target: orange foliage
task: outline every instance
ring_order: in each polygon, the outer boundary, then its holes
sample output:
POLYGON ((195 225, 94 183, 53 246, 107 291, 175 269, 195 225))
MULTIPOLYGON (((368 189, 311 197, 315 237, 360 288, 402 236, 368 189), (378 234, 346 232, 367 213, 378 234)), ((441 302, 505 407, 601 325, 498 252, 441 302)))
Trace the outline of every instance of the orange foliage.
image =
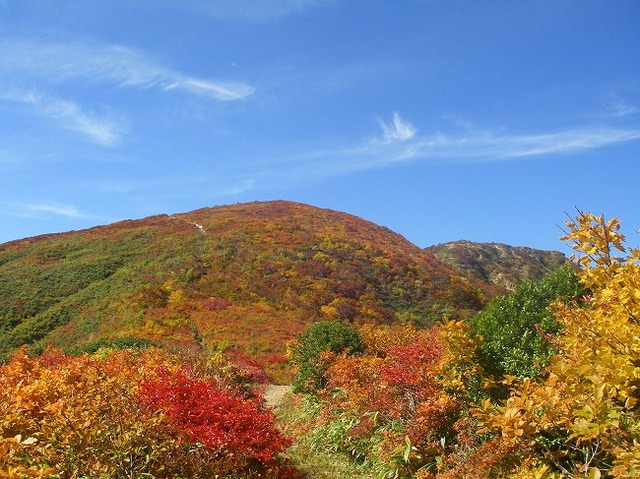
MULTIPOLYGON (((225 381, 227 374, 202 362, 182 365, 174 358, 156 349, 134 352, 130 350, 113 352, 101 351, 92 356, 87 355, 71 357, 52 350, 39 357, 29 358, 22 348, 7 365, 0 366, 0 477, 48 477, 55 474, 70 479, 83 476, 134 478, 150 475, 157 478, 185 477, 198 478, 216 477, 233 471, 242 472, 243 477, 260 477, 273 473, 280 477, 294 477, 291 469, 277 460, 276 455, 286 443, 272 425, 270 413, 262 410, 259 402, 244 399, 240 392, 233 392, 216 380, 225 381), (153 407, 143 393, 153 386, 171 392, 174 383, 165 381, 167 374, 184 378, 181 391, 197 393, 200 389, 210 392, 208 408, 218 400, 233 403, 234 407, 251 426, 270 433, 269 437, 249 452, 257 455, 242 459, 245 450, 236 445, 252 438, 241 436, 250 432, 241 428, 228 431, 228 444, 221 455, 219 450, 190 441, 189 429, 163 408, 153 407)), ((220 425, 213 417, 200 431, 206 435, 220 425)), ((191 413, 185 407, 194 405, 187 403, 180 406, 187 418, 191 413)))
POLYGON ((409 326, 391 326, 371 327, 365 326, 360 330, 367 349, 362 356, 337 355, 326 373, 328 384, 326 399, 339 409, 353 411, 360 415, 361 420, 351 433, 357 435, 369 435, 382 426, 394 424, 402 425, 402 432, 383 431, 379 453, 389 461, 406 436, 409 447, 405 460, 411 469, 418 469, 444 453, 447 444, 456 437, 455 424, 460 415, 461 405, 441 388, 438 379, 442 361, 446 356, 446 350, 438 335, 437 330, 417 330, 409 326))

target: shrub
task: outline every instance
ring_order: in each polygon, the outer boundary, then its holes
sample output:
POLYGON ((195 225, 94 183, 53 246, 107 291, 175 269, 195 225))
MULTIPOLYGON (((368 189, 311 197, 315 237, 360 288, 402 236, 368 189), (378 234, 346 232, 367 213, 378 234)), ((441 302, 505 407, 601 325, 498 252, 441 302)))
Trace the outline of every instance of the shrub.
POLYGON ((129 478, 154 477, 158 479, 181 477, 199 479, 215 477, 241 477, 245 479, 263 477, 294 477, 295 472, 276 457, 289 442, 273 426, 271 413, 262 409, 261 404, 218 384, 197 366, 183 365, 163 351, 151 348, 143 351, 124 350, 97 355, 67 356, 57 351, 48 351, 42 356, 29 358, 22 347, 7 365, 0 366, 0 477, 129 478))
POLYGON ((461 413, 461 405, 444 391, 439 382, 442 361, 446 358, 446 347, 439 337, 437 328, 419 330, 406 326, 384 326, 376 328, 364 327, 363 334, 367 347, 362 356, 352 357, 343 354, 336 356, 326 373, 330 390, 322 397, 343 417, 348 417, 350 421, 342 439, 350 447, 358 446, 358 454, 369 461, 377 462, 380 472, 394 477, 398 474, 408 477, 413 473, 439 461, 457 440, 455 425, 461 413))
POLYGON ((471 333, 482 338, 478 348, 478 360, 485 371, 500 379, 506 375, 512 375, 520 377, 536 377, 547 364, 553 351, 553 338, 561 328, 549 308, 556 301, 568 302, 581 297, 585 294, 585 289, 580 283, 572 267, 567 264, 536 282, 527 282, 519 285, 512 294, 492 300, 485 310, 479 313, 470 321, 471 333))
POLYGON ((324 373, 326 365, 322 357, 323 352, 341 353, 345 352, 350 355, 358 353, 363 350, 362 338, 355 327, 339 321, 325 321, 316 323, 309 329, 300 335, 291 349, 291 362, 298 367, 298 372, 294 382, 294 389, 299 392, 303 391, 310 392, 319 390, 326 386, 326 380, 324 373))
POLYGON ((109 339, 102 339, 86 344, 82 346, 70 349, 68 353, 75 355, 85 353, 92 354, 102 349, 116 350, 135 349, 141 350, 149 348, 160 348, 160 345, 148 339, 131 336, 124 336, 119 338, 109 339))
POLYGON ((184 433, 191 444, 202 444, 222 463, 228 464, 230 471, 259 466, 263 467, 277 463, 276 454, 282 452, 291 442, 279 433, 273 424, 274 417, 272 411, 263 409, 258 399, 246 399, 237 392, 222 388, 213 381, 190 377, 183 369, 173 373, 162 369, 157 379, 141 384, 140 395, 143 404, 150 409, 163 411, 172 426, 184 433))
POLYGON ((627 246, 617 218, 606 222, 603 217, 581 212, 575 220, 566 224, 571 229, 564 239, 573 242, 573 248, 579 252, 577 262, 583 268, 579 274, 580 282, 591 291, 585 301, 588 305, 560 305, 554 315, 563 328, 557 339, 558 353, 552 357, 549 365, 537 380, 510 378, 508 400, 495 405, 487 399, 476 412, 485 429, 495 433, 514 448, 520 449, 521 455, 567 477, 637 477, 640 464, 640 410, 638 406, 640 375, 640 348, 637 341, 640 336, 640 249, 627 246))

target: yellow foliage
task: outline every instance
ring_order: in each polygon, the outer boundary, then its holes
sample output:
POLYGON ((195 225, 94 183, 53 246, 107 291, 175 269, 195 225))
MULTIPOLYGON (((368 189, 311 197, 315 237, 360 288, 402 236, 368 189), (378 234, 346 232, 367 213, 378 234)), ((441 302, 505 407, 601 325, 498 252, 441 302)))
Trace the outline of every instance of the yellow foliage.
POLYGON ((445 388, 456 391, 461 394, 474 395, 474 388, 487 387, 491 385, 491 380, 484 372, 477 358, 477 349, 481 338, 471 336, 469 324, 464 321, 448 320, 441 328, 439 334, 447 346, 448 350, 447 358, 443 362, 441 383, 445 388), (485 383, 480 385, 473 385, 480 379, 485 383))
POLYGON ((551 471, 548 465, 527 460, 513 471, 510 475, 510 479, 562 479, 562 475, 558 473, 551 471))
POLYGON ((504 404, 495 405, 487 401, 475 410, 476 415, 487 431, 498 431, 505 440, 535 453, 545 452, 548 465, 564 471, 572 477, 598 477, 611 466, 608 462, 612 457, 615 465, 609 473, 614 477, 636 477, 640 460, 638 445, 640 438, 638 402, 640 377, 640 251, 636 248, 627 248, 618 220, 605 221, 603 217, 581 212, 575 220, 567 223, 570 230, 563 239, 573 243, 573 248, 579 253, 574 259, 582 268, 579 274, 580 280, 591 292, 583 304, 557 305, 556 316, 563 328, 558 341, 559 353, 551 358, 551 363, 538 382, 527 379, 512 383, 509 399, 504 404), (540 437, 562 438, 565 442, 553 453, 551 446, 540 447, 540 437), (558 460, 558 454, 563 454, 563 461, 558 460))

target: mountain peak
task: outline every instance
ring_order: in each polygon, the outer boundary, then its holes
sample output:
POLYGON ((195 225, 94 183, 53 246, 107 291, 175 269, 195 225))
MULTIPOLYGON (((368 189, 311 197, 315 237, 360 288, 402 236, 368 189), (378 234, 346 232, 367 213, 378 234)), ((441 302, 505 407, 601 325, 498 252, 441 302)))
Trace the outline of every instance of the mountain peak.
POLYGON ((188 212, 123 221, 89 229, 22 240, 0 246, 0 353, 7 353, 24 342, 69 347, 103 338, 134 336, 168 344, 210 349, 241 351, 270 363, 275 371, 282 362, 286 343, 315 321, 331 319, 379 323, 406 321, 426 326, 446 317, 466 317, 482 307, 487 286, 479 280, 464 280, 460 274, 393 231, 349 214, 281 200, 204 208, 188 212))

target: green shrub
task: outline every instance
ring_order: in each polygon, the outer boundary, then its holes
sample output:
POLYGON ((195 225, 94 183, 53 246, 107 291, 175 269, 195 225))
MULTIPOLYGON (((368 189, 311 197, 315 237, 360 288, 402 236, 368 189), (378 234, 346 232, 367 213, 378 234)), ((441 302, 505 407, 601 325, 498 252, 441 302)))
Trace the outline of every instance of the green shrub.
POLYGON ((324 365, 320 353, 328 351, 338 354, 344 352, 348 354, 355 354, 363 351, 363 343, 359 332, 355 327, 341 321, 323 321, 314 324, 311 328, 301 334, 292 349, 291 360, 293 364, 298 366, 298 373, 294 381, 294 389, 298 392, 312 392, 323 388, 327 385, 324 375, 324 365))
POLYGON ((485 370, 497 378, 503 377, 507 374, 522 377, 535 377, 547 364, 550 356, 553 352, 553 347, 549 340, 559 332, 559 325, 549 310, 549 305, 558 300, 568 302, 584 295, 585 291, 572 268, 567 264, 536 282, 527 282, 519 285, 513 293, 491 301, 485 310, 479 313, 470 322, 472 333, 483 338, 478 350, 480 362, 485 370))

